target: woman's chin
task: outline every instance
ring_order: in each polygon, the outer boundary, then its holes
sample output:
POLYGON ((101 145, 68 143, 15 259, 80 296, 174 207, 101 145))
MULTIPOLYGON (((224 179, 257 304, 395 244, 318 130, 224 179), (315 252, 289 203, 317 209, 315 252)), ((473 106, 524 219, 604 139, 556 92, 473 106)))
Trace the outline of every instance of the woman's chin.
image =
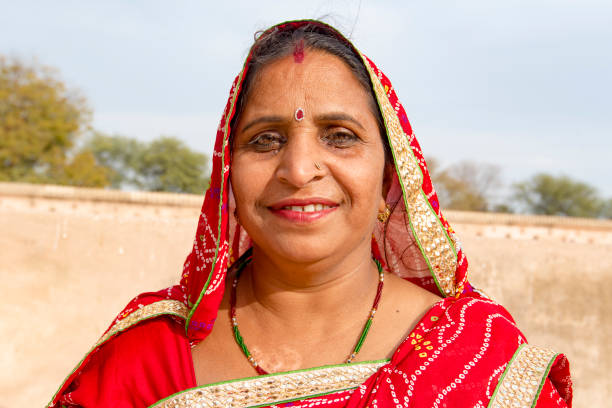
POLYGON ((277 260, 283 262, 289 262, 297 264, 310 264, 315 263, 336 257, 343 252, 343 248, 334 245, 330 245, 330 241, 323 239, 315 240, 304 237, 291 240, 285 240, 274 243, 270 243, 264 247, 260 247, 260 250, 264 252, 271 260, 277 260))
POLYGON ((323 217, 313 220, 300 219, 296 222, 267 213, 266 216, 255 217, 245 220, 244 228, 254 244, 256 251, 268 258, 273 262, 286 263, 305 264, 344 259, 360 247, 363 247, 366 253, 370 254, 370 238, 372 234, 371 229, 356 227, 355 222, 352 223, 342 217, 340 212, 336 210, 328 213, 323 217))

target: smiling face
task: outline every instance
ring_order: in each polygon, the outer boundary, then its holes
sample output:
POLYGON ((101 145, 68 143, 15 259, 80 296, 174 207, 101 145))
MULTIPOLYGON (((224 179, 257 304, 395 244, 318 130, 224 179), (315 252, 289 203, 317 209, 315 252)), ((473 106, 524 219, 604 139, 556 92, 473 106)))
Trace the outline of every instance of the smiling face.
POLYGON ((299 263, 314 262, 331 257, 343 258, 356 251, 370 251, 370 241, 378 212, 384 211, 383 180, 385 165, 384 150, 377 122, 370 109, 369 96, 342 60, 328 53, 306 50, 303 61, 296 63, 293 56, 280 59, 263 68, 254 79, 245 108, 235 124, 231 171, 231 181, 240 222, 253 241, 255 247, 265 252, 268 257, 299 263))

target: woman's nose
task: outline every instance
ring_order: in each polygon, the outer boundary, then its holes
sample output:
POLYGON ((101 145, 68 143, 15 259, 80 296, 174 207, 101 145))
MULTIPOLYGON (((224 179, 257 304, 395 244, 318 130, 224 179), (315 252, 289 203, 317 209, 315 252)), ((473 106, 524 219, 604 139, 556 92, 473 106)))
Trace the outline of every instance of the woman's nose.
POLYGON ((309 132, 300 132, 302 133, 292 135, 280 153, 280 159, 276 173, 279 180, 297 187, 303 187, 311 182, 321 178, 323 173, 323 166, 318 159, 318 151, 320 147, 318 141, 317 136, 309 132))

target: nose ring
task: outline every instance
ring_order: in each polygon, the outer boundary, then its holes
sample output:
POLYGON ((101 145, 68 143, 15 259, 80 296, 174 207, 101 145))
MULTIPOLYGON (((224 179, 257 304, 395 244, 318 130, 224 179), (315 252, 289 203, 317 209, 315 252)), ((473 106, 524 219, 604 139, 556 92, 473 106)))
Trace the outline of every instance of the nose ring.
POLYGON ((314 166, 315 166, 317 170, 321 170, 321 166, 318 164, 320 163, 314 162, 314 166))

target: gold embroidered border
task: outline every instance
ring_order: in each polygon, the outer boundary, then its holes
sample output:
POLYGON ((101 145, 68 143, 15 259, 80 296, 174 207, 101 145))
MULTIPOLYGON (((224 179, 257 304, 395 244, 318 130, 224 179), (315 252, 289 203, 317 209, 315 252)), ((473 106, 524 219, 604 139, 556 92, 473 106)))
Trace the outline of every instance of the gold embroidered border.
POLYGON ((406 207, 415 236, 424 257, 441 291, 444 296, 454 296, 456 291, 454 278, 457 265, 457 256, 454 250, 454 244, 447 235, 437 215, 430 206, 428 201, 422 189, 422 173, 410 146, 408 138, 402 128, 396 111, 389 100, 386 92, 378 76, 373 70, 366 58, 362 55, 363 62, 367 69, 374 87, 374 91, 386 125, 389 140, 396 164, 396 168, 403 190, 406 207))
POLYGON ((357 387, 387 362, 377 362, 375 363, 361 363, 294 372, 283 374, 275 374, 205 386, 185 391, 174 395, 151 406, 157 408, 210 407, 218 407, 239 408, 266 405, 307 398, 319 395, 327 394, 357 387))
POLYGON ((130 313, 124 318, 112 326, 96 343, 86 354, 76 366, 64 380, 53 396, 51 400, 46 406, 53 407, 57 406, 53 402, 66 382, 81 366, 86 357, 91 354, 94 350, 114 335, 143 320, 160 315, 165 314, 172 315, 186 319, 188 311, 187 307, 182 302, 174 300, 161 300, 139 308, 130 313))
POLYGON ((168 314, 177 316, 186 319, 188 312, 188 310, 184 303, 176 300, 162 300, 139 308, 135 310, 118 322, 113 325, 98 341, 93 348, 97 347, 106 341, 115 334, 122 331, 139 322, 148 318, 163 314, 168 314))
POLYGON ((536 403, 542 386, 547 377, 551 364, 557 355, 553 350, 530 345, 523 345, 515 354, 513 358, 506 368, 496 389, 488 408, 534 407, 536 403))

